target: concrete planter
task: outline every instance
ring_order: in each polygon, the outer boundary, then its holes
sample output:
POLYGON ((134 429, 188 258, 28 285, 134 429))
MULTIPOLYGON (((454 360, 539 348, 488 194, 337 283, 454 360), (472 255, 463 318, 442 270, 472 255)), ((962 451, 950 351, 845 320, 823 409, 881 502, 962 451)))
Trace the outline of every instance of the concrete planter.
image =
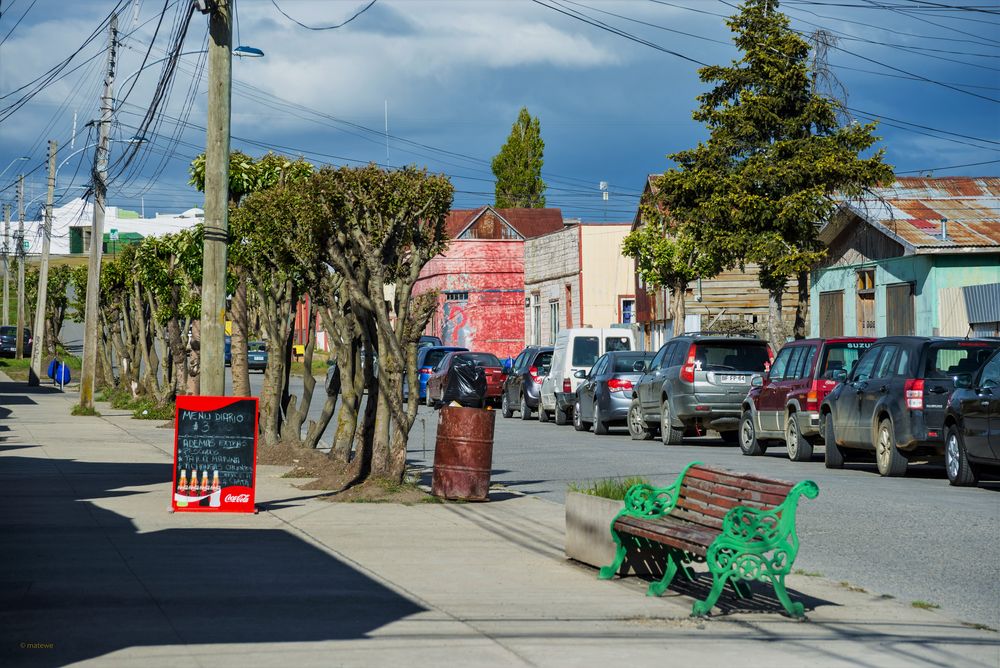
POLYGON ((565 523, 566 527, 565 552, 567 557, 596 567, 608 566, 613 561, 616 547, 610 532, 610 526, 613 519, 623 506, 623 502, 576 492, 568 492, 565 501, 565 523))

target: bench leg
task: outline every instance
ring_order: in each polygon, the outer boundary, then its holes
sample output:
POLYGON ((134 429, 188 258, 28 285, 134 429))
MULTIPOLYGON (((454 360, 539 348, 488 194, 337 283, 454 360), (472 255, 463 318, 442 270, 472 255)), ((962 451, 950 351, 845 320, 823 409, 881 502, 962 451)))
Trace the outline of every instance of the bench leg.
POLYGON ((744 584, 739 578, 735 577, 730 579, 730 583, 737 595, 741 598, 746 598, 752 594, 748 584, 744 584), (746 587, 746 591, 744 592, 744 587, 746 587))
POLYGON ((692 616, 708 616, 722 592, 726 583, 729 579, 728 575, 720 573, 713 572, 713 584, 710 592, 704 601, 695 601, 692 608, 692 616))
POLYGON ((678 566, 677 559, 671 550, 667 556, 664 575, 661 580, 651 583, 647 589, 647 596, 661 596, 671 583, 678 570, 678 566))
POLYGON ((612 564, 600 568, 598 577, 603 580, 610 579, 614 577, 619 571, 626 555, 626 547, 616 535, 615 538, 617 546, 615 557, 612 564))
POLYGON ((793 601, 790 598, 785 587, 783 574, 772 575, 771 579, 776 594, 786 610, 791 616, 799 618, 804 616, 804 606, 801 602, 793 601))

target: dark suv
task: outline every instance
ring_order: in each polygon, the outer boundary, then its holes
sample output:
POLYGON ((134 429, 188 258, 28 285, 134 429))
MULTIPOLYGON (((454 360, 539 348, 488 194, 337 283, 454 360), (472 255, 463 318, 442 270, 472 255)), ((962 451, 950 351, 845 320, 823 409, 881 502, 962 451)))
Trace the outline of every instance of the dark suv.
POLYGON ((541 383, 549 371, 553 351, 553 347, 527 346, 517 357, 509 369, 505 369, 507 376, 502 389, 501 410, 503 417, 510 418, 515 410, 519 411, 521 420, 528 420, 531 416, 532 411, 538 409, 541 383))
MULTIPOLYGON (((2 326, 0 329, 0 355, 14 357, 16 354, 16 326, 2 326)), ((22 327, 23 354, 26 358, 30 358, 32 351, 32 333, 29 327, 22 327)))
POLYGON ((726 335, 714 333, 686 333, 672 339, 662 346, 635 385, 627 421, 633 440, 650 439, 655 430, 659 430, 664 444, 679 444, 687 430, 699 435, 709 428, 718 431, 726 442, 736 443, 742 403, 749 389, 751 378, 766 371, 772 356, 769 345, 753 335, 726 335))
POLYGON ((833 375, 840 370, 851 370, 861 355, 874 343, 875 338, 854 337, 850 338, 805 339, 787 343, 777 354, 769 370, 763 377, 755 376, 751 382, 752 386, 744 402, 739 434, 739 444, 744 455, 762 455, 771 441, 784 441, 789 458, 795 461, 807 461, 811 459, 814 445, 820 440, 819 407, 824 398, 838 384, 833 375))
POLYGON ((822 401, 821 412, 825 444, 825 463, 828 468, 842 468, 846 449, 874 450, 879 473, 884 476, 904 476, 909 460, 921 456, 943 454, 945 409, 949 396, 955 387, 954 378, 959 375, 977 373, 995 348, 1000 347, 1000 340, 966 339, 934 337, 896 336, 879 339, 859 360, 849 375, 844 371, 837 372, 837 380, 844 380, 822 401))

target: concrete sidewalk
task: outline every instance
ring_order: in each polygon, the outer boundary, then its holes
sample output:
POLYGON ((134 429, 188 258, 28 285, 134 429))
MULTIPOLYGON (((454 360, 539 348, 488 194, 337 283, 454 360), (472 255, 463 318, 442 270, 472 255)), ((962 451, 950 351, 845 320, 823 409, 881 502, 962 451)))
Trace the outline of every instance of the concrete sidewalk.
MULTIPOLYGON (((785 618, 766 587, 745 602, 725 596, 722 615, 704 620, 688 618, 693 596, 704 597, 704 579, 657 599, 644 596, 645 583, 637 579, 598 582, 595 570, 567 561, 563 555, 563 506, 538 499, 509 495, 488 504, 338 504, 316 500, 317 493, 299 490, 280 467, 258 467, 258 515, 169 514, 173 432, 101 405, 102 418, 70 417, 75 396, 0 380, 0 525, 3 605, 0 609, 0 664, 57 666, 75 662, 153 666, 441 666, 579 666, 679 662, 705 665, 1000 666, 1000 634, 967 627, 932 611, 922 610, 818 578, 794 576, 788 580, 793 597, 806 603, 808 622, 785 618)), ((963 558, 959 555, 914 555, 915 577, 920 559, 963 558)), ((858 555, 858 569, 879 556, 858 555)))

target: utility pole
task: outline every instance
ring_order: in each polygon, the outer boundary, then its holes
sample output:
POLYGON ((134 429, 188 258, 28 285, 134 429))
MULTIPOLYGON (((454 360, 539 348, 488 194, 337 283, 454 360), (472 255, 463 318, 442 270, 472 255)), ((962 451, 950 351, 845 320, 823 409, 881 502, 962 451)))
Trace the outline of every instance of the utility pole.
POLYGON ((16 340, 15 359, 23 359, 24 353, 24 343, 23 339, 25 315, 24 290, 25 277, 24 222, 23 174, 18 177, 18 206, 19 224, 15 252, 18 259, 18 296, 16 330, 15 334, 16 340))
MULTIPOLYGON (((52 211, 54 196, 56 161, 58 142, 54 140, 49 140, 49 163, 48 184, 42 245, 42 251, 38 283, 31 363, 28 381, 30 385, 38 385, 42 374, 42 348, 44 347, 47 303, 47 287, 49 264, 50 242, 52 222, 52 211)), ((53 332, 52 336, 57 336, 59 332, 53 332)))
POLYGON ((117 58, 118 35, 117 26, 117 13, 110 19, 110 43, 104 87, 101 104, 101 117, 99 123, 99 139, 95 154, 94 177, 94 212, 90 238, 90 247, 85 308, 84 347, 81 373, 80 404, 81 408, 92 410, 98 345, 98 317, 100 276, 107 181, 108 153, 113 97, 113 88, 117 58))
POLYGON ((208 99, 205 172, 204 241, 201 320, 200 325, 200 389, 202 395, 221 396, 225 391, 224 336, 226 305, 226 283, 228 227, 230 136, 232 66, 231 1, 220 0, 210 7, 209 26, 208 99))
POLYGON ((3 260, 4 281, 3 290, 3 302, 2 325, 9 326, 9 259, 10 248, 9 244, 10 236, 10 208, 8 203, 3 203, 4 219, 3 260))

